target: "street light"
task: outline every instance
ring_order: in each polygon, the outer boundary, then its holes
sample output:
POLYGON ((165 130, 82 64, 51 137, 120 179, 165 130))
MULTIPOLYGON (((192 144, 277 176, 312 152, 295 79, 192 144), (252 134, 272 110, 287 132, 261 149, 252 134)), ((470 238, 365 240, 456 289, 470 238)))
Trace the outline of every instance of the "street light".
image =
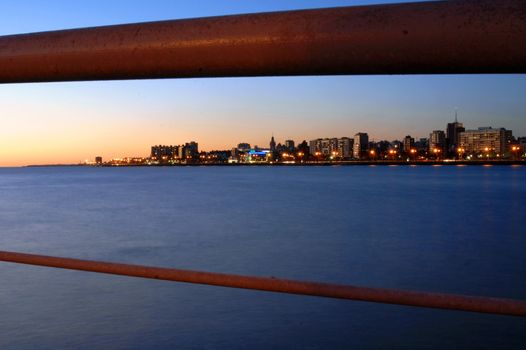
POLYGON ((486 158, 490 159, 489 158, 489 151, 490 151, 489 147, 485 147, 484 150, 486 153, 486 158))
POLYGON ((373 149, 369 151, 371 161, 372 160, 374 160, 376 155, 376 151, 373 149))
POLYGON ((458 148, 457 150, 459 159, 462 159, 463 155, 463 154, 465 151, 465 149, 463 148, 458 148))
POLYGON ((436 159, 439 159, 441 151, 442 150, 438 148, 435 148, 434 147, 433 152, 435 155, 436 159))
POLYGON ((511 147, 512 152, 513 156, 513 158, 517 159, 519 154, 519 152, 521 148, 518 146, 515 145, 511 147))
POLYGON ((417 150, 413 148, 409 150, 409 154, 411 159, 414 160, 416 159, 417 151, 417 150))
POLYGON ((303 161, 303 159, 304 153, 300 151, 300 152, 297 153, 297 157, 302 163, 303 161))

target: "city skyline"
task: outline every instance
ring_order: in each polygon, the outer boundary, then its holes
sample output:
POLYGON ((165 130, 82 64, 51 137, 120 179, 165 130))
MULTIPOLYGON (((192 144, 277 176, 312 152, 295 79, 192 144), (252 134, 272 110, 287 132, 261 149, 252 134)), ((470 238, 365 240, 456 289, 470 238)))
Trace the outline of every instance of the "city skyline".
POLYGON ((364 160, 368 161, 385 160, 419 161, 438 160, 502 160, 520 160, 526 151, 526 136, 513 136, 513 131, 505 128, 494 128, 490 126, 466 129, 455 111, 455 120, 447 123, 446 130, 432 130, 427 138, 415 138, 408 134, 403 139, 387 140, 370 140, 367 132, 357 132, 354 136, 326 137, 300 141, 288 139, 281 142, 272 135, 268 144, 259 145, 242 142, 223 149, 204 150, 198 148, 198 142, 192 141, 184 143, 158 144, 152 145, 150 155, 127 156, 104 160, 102 156, 96 156, 94 161, 86 159, 82 165, 162 165, 212 163, 216 164, 233 163, 297 163, 328 161, 339 161, 364 160), (250 156, 256 156, 255 160, 250 156))
MULTIPOLYGON (((444 123, 445 126, 429 129, 421 134, 415 134, 410 132, 406 132, 391 138, 385 137, 374 137, 380 134, 374 130, 364 129, 366 130, 359 129, 355 130, 347 129, 348 133, 340 129, 336 134, 328 135, 321 135, 314 132, 312 137, 289 137, 276 135, 274 131, 267 135, 261 134, 257 135, 257 139, 261 142, 251 142, 251 138, 243 136, 235 137, 232 142, 225 141, 217 143, 220 146, 209 146, 215 143, 207 142, 207 139, 201 140, 197 137, 191 136, 175 139, 170 137, 166 138, 166 142, 159 142, 157 135, 149 135, 148 140, 152 139, 155 141, 149 143, 144 141, 144 139, 136 139, 133 145, 137 152, 133 153, 126 153, 127 148, 122 149, 124 153, 120 153, 113 151, 104 151, 87 154, 84 158, 77 155, 72 155, 69 161, 33 162, 26 162, 20 161, 14 164, 4 164, 0 163, 0 167, 51 164, 75 164, 83 162, 93 158, 95 154, 106 159, 117 159, 125 157, 147 157, 147 150, 152 145, 178 145, 182 140, 190 141, 196 141, 200 146, 200 150, 206 151, 229 150, 237 144, 246 142, 254 147, 264 148, 268 148, 269 135, 276 139, 276 143, 280 144, 284 144, 286 140, 292 140, 298 144, 304 141, 309 142, 314 139, 322 139, 348 137, 352 138, 356 133, 363 132, 367 133, 370 142, 390 141, 388 142, 402 141, 408 135, 418 141, 420 139, 428 139, 431 133, 436 130, 446 131, 446 125, 456 120, 458 112, 457 108, 453 111, 455 120, 450 120, 444 123)), ((526 134, 519 134, 512 129, 504 125, 497 125, 493 123, 486 125, 479 124, 471 125, 459 119, 459 122, 463 123, 467 130, 474 130, 486 127, 497 129, 502 127, 512 131, 515 138, 526 136, 526 134)), ((286 133, 291 136, 295 131, 286 133)), ((248 133, 250 136, 254 133, 248 133)), ((91 147, 88 143, 86 146, 91 147)))
MULTIPOLYGON (((265 146, 271 133, 279 140, 293 139, 299 142, 315 138, 351 136, 360 131, 368 132, 371 140, 401 140, 407 133, 416 138, 428 137, 430 130, 441 129, 453 119, 456 107, 465 125, 503 127, 513 130, 515 136, 526 136, 525 100, 526 78, 522 75, 454 75, 394 76, 351 76, 143 80, 99 82, 0 85, 0 166, 16 166, 32 164, 75 163, 98 154, 108 159, 126 155, 142 155, 151 144, 170 144, 177 140, 196 140, 204 150, 225 149, 241 141, 265 146)), ((163 1, 151 2, 135 1, 107 4, 101 1, 72 5, 65 1, 56 0, 45 4, 34 1, 0 4, 4 17, 0 25, 0 35, 89 26, 253 12, 394 2, 400 1, 312 1, 307 4, 297 1, 221 4, 206 2, 201 5, 163 1)))

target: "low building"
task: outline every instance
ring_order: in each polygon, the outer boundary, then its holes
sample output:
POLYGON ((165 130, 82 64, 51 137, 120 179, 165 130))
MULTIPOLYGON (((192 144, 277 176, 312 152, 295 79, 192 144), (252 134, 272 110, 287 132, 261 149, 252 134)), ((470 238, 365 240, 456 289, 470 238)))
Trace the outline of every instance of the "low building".
POLYGON ((252 146, 248 143, 239 143, 237 146, 237 150, 240 152, 246 152, 250 151, 251 147, 252 146))
POLYGON ((429 148, 429 142, 427 138, 420 138, 419 140, 415 142, 415 147, 419 153, 424 154, 429 148))
POLYGON ((273 152, 269 149, 262 149, 256 148, 248 151, 243 158, 243 161, 247 163, 260 163, 272 161, 272 154, 273 152))

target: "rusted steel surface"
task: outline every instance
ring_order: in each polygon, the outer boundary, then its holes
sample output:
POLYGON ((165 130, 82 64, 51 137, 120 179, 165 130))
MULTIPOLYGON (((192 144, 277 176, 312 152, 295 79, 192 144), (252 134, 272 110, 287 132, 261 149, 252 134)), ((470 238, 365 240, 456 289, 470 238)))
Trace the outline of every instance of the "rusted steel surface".
POLYGON ((365 74, 510 73, 526 73, 526 0, 468 0, 464 1, 445 1, 364 6, 241 15, 120 25, 7 36, 0 37, 0 83, 160 78, 314 75, 365 74))
POLYGON ((526 300, 519 300, 421 292, 391 289, 371 288, 354 286, 280 279, 205 272, 105 262, 47 256, 0 251, 0 261, 103 273, 172 281, 237 288, 335 298, 432 308, 457 310, 519 316, 526 316, 526 300))

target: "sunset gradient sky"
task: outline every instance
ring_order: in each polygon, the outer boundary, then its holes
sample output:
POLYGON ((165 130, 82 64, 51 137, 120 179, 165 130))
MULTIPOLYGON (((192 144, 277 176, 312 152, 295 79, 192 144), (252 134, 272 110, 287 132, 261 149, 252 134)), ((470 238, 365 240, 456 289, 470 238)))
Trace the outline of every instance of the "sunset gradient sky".
MULTIPOLYGON (((14 166, 31 164, 74 163, 100 155, 106 159, 127 156, 148 156, 151 144, 179 144, 193 140, 204 150, 229 149, 241 141, 267 147, 272 132, 279 143, 289 138, 299 142, 319 137, 335 137, 350 136, 359 131, 368 132, 371 139, 402 139, 407 133, 417 138, 428 136, 432 129, 445 129, 446 123, 454 119, 455 107, 459 112, 459 119, 468 129, 482 126, 505 127, 512 130, 515 136, 526 136, 526 77, 522 75, 444 75, 440 76, 375 76, 182 79, 0 85, 0 166, 14 166)), ((393 2, 401 1, 291 1, 181 1, 127 0, 82 2, 59 0, 40 1, 7 0, 0 2, 0 35, 113 24, 255 12, 393 2)))

